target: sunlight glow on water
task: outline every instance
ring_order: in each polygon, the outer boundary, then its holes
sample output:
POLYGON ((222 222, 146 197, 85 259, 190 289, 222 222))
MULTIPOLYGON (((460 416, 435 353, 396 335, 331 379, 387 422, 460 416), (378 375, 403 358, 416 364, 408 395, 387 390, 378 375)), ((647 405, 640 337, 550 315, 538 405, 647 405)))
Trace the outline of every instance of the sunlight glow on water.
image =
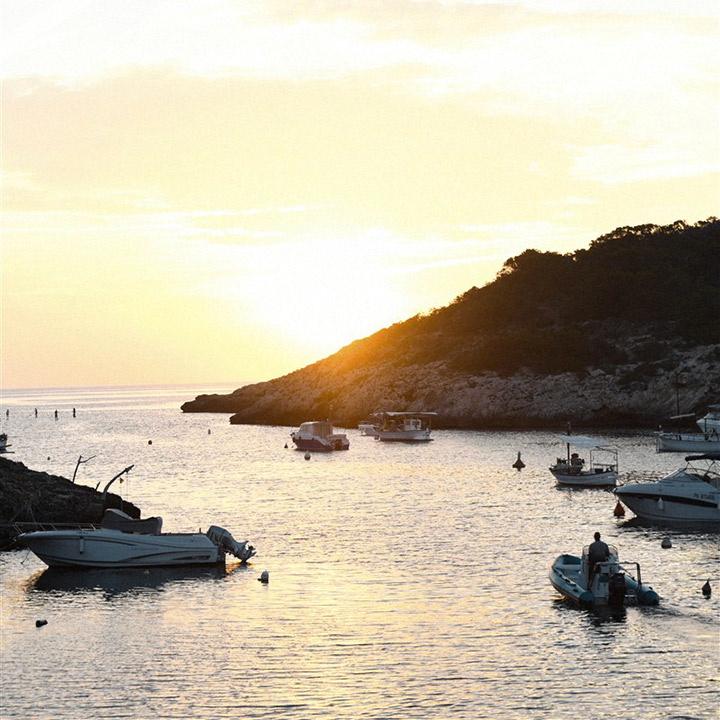
MULTIPOLYGON (((27 552, 0 553, 3 718, 100 716, 106 718, 539 718, 717 718, 720 577, 718 534, 647 527, 613 517, 614 496, 602 490, 558 490, 547 468, 558 450, 551 433, 437 431, 433 443, 417 447, 380 443, 349 429, 350 451, 303 460, 303 454, 284 447, 292 428, 231 426, 226 415, 184 415, 177 409, 186 396, 125 392, 94 403, 79 393, 54 420, 54 400, 5 392, 1 421, 18 459, 31 468, 71 477, 79 455, 96 457, 78 470, 78 481, 94 487, 134 463, 129 481, 115 488, 149 515, 162 515, 166 531, 187 531, 217 523, 259 548, 249 568, 229 564, 227 571, 183 570, 52 572, 27 552), (546 578, 549 565, 559 552, 577 553, 597 529, 620 549, 622 558, 640 561, 645 579, 662 595, 659 608, 629 608, 617 619, 580 611, 560 600, 546 578), (716 593, 706 601, 699 590, 706 577, 715 578, 716 593), (519 450, 527 466, 520 474, 511 467, 519 450), (271 572, 268 586, 257 582, 263 568, 271 572), (664 536, 672 537, 673 549, 660 549, 664 536), (48 619, 46 627, 35 628, 37 618, 48 619)), ((679 456, 655 453, 651 435, 620 433, 609 436, 620 448, 621 473, 661 476, 681 464, 679 456)))

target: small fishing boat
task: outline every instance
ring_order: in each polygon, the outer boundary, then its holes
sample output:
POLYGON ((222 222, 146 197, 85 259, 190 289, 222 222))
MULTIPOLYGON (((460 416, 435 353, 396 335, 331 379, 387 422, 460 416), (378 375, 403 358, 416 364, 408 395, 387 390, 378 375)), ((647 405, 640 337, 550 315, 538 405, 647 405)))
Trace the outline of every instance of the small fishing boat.
POLYGON ((554 436, 566 443, 567 453, 565 458, 557 457, 555 464, 549 468, 559 485, 586 487, 612 487, 616 485, 618 474, 618 453, 614 448, 603 446, 598 440, 584 436, 567 434, 558 434, 554 436), (589 451, 589 458, 588 463, 576 453, 571 451, 571 447, 583 448, 589 451), (609 460, 603 461, 597 457, 600 453, 607 456, 609 460))
POLYGON ((705 433, 688 433, 656 432, 656 448, 657 452, 672 452, 703 453, 716 451, 720 451, 720 435, 717 430, 713 429, 705 433))
POLYGON ((430 437, 431 431, 431 420, 438 414, 434 412, 391 411, 379 413, 379 423, 376 427, 377 437, 380 441, 411 442, 428 442, 434 439, 430 437))
POLYGON ((46 526, 42 529, 23 533, 18 536, 18 543, 25 546, 50 567, 111 568, 211 565, 224 563, 227 553, 246 563, 255 554, 255 550, 247 541, 237 542, 227 530, 217 526, 211 526, 206 533, 161 533, 162 518, 134 519, 118 509, 107 509, 99 526, 66 527, 59 525, 46 526))
POLYGON ((12 446, 8 441, 8 435, 5 433, 0 433, 0 454, 11 452, 7 449, 12 446))
POLYGON ((589 546, 584 547, 581 557, 568 554, 559 555, 553 563, 549 572, 549 579, 554 588, 564 597, 585 607, 612 606, 618 607, 626 604, 655 605, 659 604, 659 596, 650 586, 642 584, 640 567, 637 562, 619 562, 617 548, 609 545, 609 560, 596 563, 591 580, 588 582, 589 567, 589 546))
POLYGON ((337 450, 349 450, 349 442, 346 434, 336 433, 330 421, 309 421, 301 424, 298 430, 291 433, 291 437, 298 450, 314 452, 331 452, 337 450))
POLYGON ((664 524, 708 524, 720 530, 720 452, 689 456, 685 458, 686 465, 655 482, 628 483, 613 490, 617 497, 641 519, 664 524))

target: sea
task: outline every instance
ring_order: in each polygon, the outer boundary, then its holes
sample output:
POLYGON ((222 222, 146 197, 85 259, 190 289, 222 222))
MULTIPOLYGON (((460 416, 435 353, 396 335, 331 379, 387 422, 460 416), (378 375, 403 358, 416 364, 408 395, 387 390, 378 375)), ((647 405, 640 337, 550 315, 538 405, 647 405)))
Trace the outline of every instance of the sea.
MULTIPOLYGON (((552 433, 565 428, 516 432, 435 430, 433 442, 417 445, 382 443, 348 427, 349 451, 311 455, 293 449, 289 427, 232 425, 225 414, 183 414, 179 406, 202 391, 225 392, 234 388, 186 387, 78 388, 2 391, 0 427, 9 437, 12 460, 96 488, 132 464, 126 480, 111 487, 149 516, 161 515, 165 531, 192 532, 215 523, 256 547, 257 554, 246 567, 230 560, 224 568, 52 571, 27 550, 0 551, 1 635, 0 718, 31 720, 103 718, 219 720, 225 718, 585 720, 620 718, 651 720, 706 720, 720 718, 720 536, 716 531, 656 527, 614 514, 617 499, 606 489, 559 489, 548 468, 565 449, 552 433), (548 581, 548 568, 559 553, 579 554, 596 531, 619 548, 621 560, 640 562, 644 581, 660 593, 659 607, 628 607, 617 614, 581 610, 561 598, 548 581), (700 590, 708 578, 714 591, 707 599, 700 590), (519 452, 525 468, 512 468, 519 452), (267 569, 269 583, 258 582, 267 569)), ((603 431, 594 435, 619 450, 620 481, 658 478, 683 465, 682 455, 656 452, 651 428, 644 431, 603 431)))

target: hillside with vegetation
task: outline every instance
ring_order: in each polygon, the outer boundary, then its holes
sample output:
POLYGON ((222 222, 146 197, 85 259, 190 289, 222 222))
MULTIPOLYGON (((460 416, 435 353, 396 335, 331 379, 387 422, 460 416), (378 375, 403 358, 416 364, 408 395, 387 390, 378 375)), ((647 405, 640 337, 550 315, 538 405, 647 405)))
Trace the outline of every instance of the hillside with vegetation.
POLYGON ((240 388, 229 395, 203 395, 181 406, 184 412, 233 412, 231 422, 294 425, 309 419, 331 418, 339 425, 351 426, 371 413, 383 410, 436 410, 443 427, 539 427, 568 422, 593 426, 654 425, 675 412, 680 402, 682 412, 701 412, 708 404, 720 401, 720 220, 711 218, 692 225, 679 221, 667 226, 646 225, 619 228, 593 241, 589 248, 566 254, 529 250, 507 260, 494 281, 482 287, 473 287, 449 305, 396 324, 345 347, 333 355, 280 378, 240 388))

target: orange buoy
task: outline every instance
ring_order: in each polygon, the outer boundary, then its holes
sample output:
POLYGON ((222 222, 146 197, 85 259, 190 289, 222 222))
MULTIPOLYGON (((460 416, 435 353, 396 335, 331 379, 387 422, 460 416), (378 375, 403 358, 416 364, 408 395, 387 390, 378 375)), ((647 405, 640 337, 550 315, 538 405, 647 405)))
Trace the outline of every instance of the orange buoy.
POLYGON ((625 510, 623 506, 619 500, 618 501, 614 510, 614 515, 617 517, 623 517, 625 514, 625 510))

